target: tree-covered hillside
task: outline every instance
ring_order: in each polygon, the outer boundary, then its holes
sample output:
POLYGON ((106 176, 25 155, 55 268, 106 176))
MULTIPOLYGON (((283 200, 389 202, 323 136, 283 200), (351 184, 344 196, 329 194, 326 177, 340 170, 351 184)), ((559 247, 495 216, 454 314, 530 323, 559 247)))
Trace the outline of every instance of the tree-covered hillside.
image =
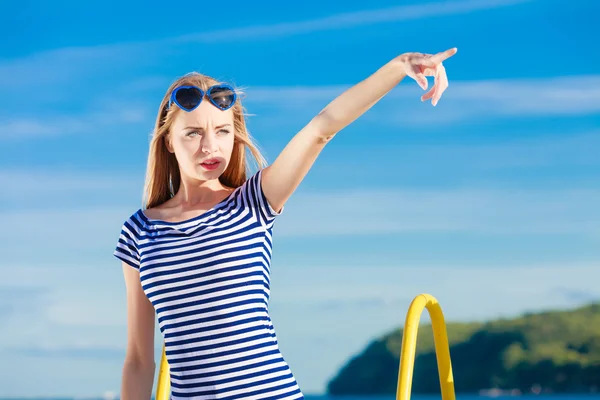
MULTIPOLYGON (((516 389, 528 394, 532 389, 555 392, 579 392, 600 391, 600 304, 593 304, 588 306, 568 311, 552 311, 524 315, 518 318, 497 320, 484 323, 448 323, 447 326, 456 392, 475 392, 489 388, 516 389)), ((402 338, 402 329, 398 329, 371 343, 360 355, 348 362, 330 382, 328 388, 329 394, 395 394, 398 376, 399 360, 402 338)), ((423 324, 419 329, 412 389, 413 393, 439 393, 440 389, 431 325, 423 324)))

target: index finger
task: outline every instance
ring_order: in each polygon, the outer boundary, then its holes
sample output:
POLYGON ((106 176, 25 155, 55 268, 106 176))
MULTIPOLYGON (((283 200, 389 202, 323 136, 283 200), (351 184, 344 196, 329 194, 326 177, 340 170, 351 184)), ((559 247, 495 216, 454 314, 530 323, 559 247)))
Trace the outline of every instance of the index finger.
POLYGON ((436 54, 431 57, 431 61, 432 61, 437 64, 441 63, 442 62, 457 53, 457 48, 455 47, 436 54))

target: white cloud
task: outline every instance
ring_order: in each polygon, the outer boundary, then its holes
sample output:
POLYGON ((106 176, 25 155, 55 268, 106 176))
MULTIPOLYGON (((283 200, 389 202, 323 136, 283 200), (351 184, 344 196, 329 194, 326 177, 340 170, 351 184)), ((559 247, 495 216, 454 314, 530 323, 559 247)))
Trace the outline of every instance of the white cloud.
MULTIPOLYGON (((417 112, 409 117, 398 116, 391 119, 401 123, 409 122, 416 123, 431 123, 438 122, 451 123, 495 117, 505 118, 525 116, 529 117, 568 116, 591 115, 600 112, 600 75, 590 76, 569 76, 534 79, 510 79, 468 82, 452 82, 444 95, 446 104, 438 111, 433 112, 422 107, 415 108, 417 112)), ((427 102, 424 106, 431 106, 427 102)))
POLYGON ((599 165, 600 161, 595 150, 600 144, 600 131, 590 131, 588 132, 573 132, 569 134, 551 135, 539 137, 516 138, 484 144, 457 144, 404 146, 383 152, 389 156, 393 153, 409 164, 418 162, 418 160, 442 160, 446 164, 448 173, 455 167, 481 170, 499 169, 532 168, 537 167, 546 168, 572 166, 590 166, 599 165))
POLYGON ((14 119, 2 122, 0 130, 0 138, 32 138, 43 136, 56 136, 70 132, 83 129, 82 123, 72 118, 62 117, 64 118, 58 118, 51 123, 43 123, 40 121, 29 119, 14 119))
POLYGON ((328 194, 308 194, 300 193, 290 200, 277 226, 279 236, 297 237, 306 236, 335 235, 340 236, 408 232, 494 234, 578 234, 597 238, 600 233, 600 213, 596 206, 600 200, 600 189, 531 190, 523 189, 462 189, 432 190, 420 189, 416 190, 396 190, 344 191, 328 194))
POLYGON ((1 357, 12 362, 0 364, 0 381, 1 385, 0 394, 3 398, 58 398, 99 399, 108 390, 119 393, 120 385, 120 378, 123 364, 121 359, 98 359, 63 357, 56 353, 54 357, 41 358, 34 355, 19 354, 18 356, 13 352, 3 352, 1 357))
MULTIPOLYGON (((508 79, 473 81, 453 81, 451 68, 447 67, 450 85, 437 107, 433 108, 429 102, 421 103, 420 98, 422 91, 411 78, 407 77, 403 83, 394 89, 361 118, 369 123, 399 125, 428 125, 434 123, 453 123, 490 118, 503 118, 525 116, 563 116, 588 115, 600 112, 600 76, 563 76, 534 79, 508 79)), ((348 85, 309 87, 304 86, 284 87, 259 87, 247 89, 247 104, 268 106, 270 111, 274 109, 299 115, 304 119, 317 112, 351 86, 348 85), (286 102, 281 102, 280 98, 285 98, 286 102)), ((280 120, 291 117, 285 114, 280 120)), ((263 118, 271 117, 264 114, 263 118)))
MULTIPOLYGON (((0 290, 0 329, 6 333, 0 345, 0 356, 11 361, 9 369, 6 363, 0 366, 0 396, 63 396, 70 397, 75 395, 96 396, 107 389, 119 389, 126 344, 126 295, 123 275, 118 261, 106 262, 88 259, 75 262, 63 260, 59 265, 47 261, 35 264, 0 262, 0 272, 2 283, 0 290), (32 377, 38 383, 44 381, 43 385, 31 385, 32 377), (71 384, 75 376, 77 384, 71 384), (10 313, 3 312, 5 307, 10 313)), ((160 360, 162 341, 157 325, 155 333, 155 358, 160 360)))
POLYGON ((20 348, 35 344, 38 349, 54 349, 66 346, 81 348, 92 346, 109 346, 113 344, 117 334, 120 334, 125 325, 125 291, 122 273, 117 262, 100 268, 97 261, 93 263, 80 260, 57 264, 48 262, 35 264, 12 263, 4 262, 0 263, 0 273, 3 278, 1 304, 9 305, 10 312, 9 319, 1 318, 0 327, 19 333, 0 344, 0 348, 20 348))
MULTIPOLYGON (((557 262, 530 264, 515 264, 499 265, 482 261, 477 266, 463 267, 439 265, 406 265, 400 261, 395 265, 343 266, 332 267, 316 263, 300 267, 288 268, 281 266, 274 274, 276 280, 273 295, 278 307, 289 306, 334 313, 342 310, 357 311, 357 305, 362 309, 386 307, 406 312, 411 300, 420 293, 428 293, 438 298, 449 321, 464 321, 496 318, 501 316, 511 317, 521 313, 555 307, 573 307, 591 301, 600 299, 600 289, 595 283, 594 276, 600 278, 600 260, 594 262, 580 263, 557 262), (478 299, 477 307, 468 307, 474 297, 478 299), (321 305, 336 305, 322 310, 321 305), (581 281, 582 275, 590 278, 581 281), (320 279, 313 279, 317 273, 320 279)), ((402 318, 396 323, 401 326, 402 318)))
MULTIPOLYGON (((84 47, 69 47, 35 53, 22 58, 0 60, 0 87, 14 90, 18 89, 23 90, 25 80, 16 79, 24 76, 30 79, 35 76, 34 85, 42 85, 51 82, 58 83, 72 81, 76 81, 78 77, 89 75, 100 70, 97 66, 107 67, 101 64, 108 60, 117 60, 138 55, 136 47, 126 44, 113 44, 84 47)), ((60 96, 60 93, 45 93, 49 98, 60 96)), ((43 93, 36 92, 36 101, 43 93)), ((142 45, 138 45, 138 49, 144 49, 142 45)))
POLYGON ((148 127, 148 133, 151 128, 151 116, 148 107, 132 102, 128 104, 113 104, 101 109, 93 106, 85 110, 65 115, 63 110, 50 113, 38 112, 32 115, 10 116, 0 116, 0 140, 15 139, 37 139, 41 137, 53 137, 106 131, 110 127, 119 127, 118 132, 126 131, 127 124, 131 124, 137 127, 148 127))
POLYGON ((69 194, 76 191, 78 192, 90 190, 99 191, 103 191, 112 189, 116 191, 133 184, 131 178, 124 178, 121 176, 113 176, 95 171, 68 170, 55 167, 51 170, 39 170, 38 168, 24 169, 0 169, 0 186, 5 188, 7 193, 16 193, 29 194, 37 192, 47 193, 49 191, 55 190, 60 193, 69 194))
POLYGON ((461 14, 521 4, 531 0, 489 0, 484 2, 477 0, 434 2, 422 4, 398 6, 384 9, 350 12, 342 13, 330 16, 297 22, 286 22, 275 24, 221 30, 198 34, 185 35, 176 39, 178 41, 218 42, 232 40, 244 40, 265 37, 278 37, 324 31, 344 29, 367 25, 395 22, 442 16, 461 14))
POLYGON ((135 211, 133 207, 99 207, 80 209, 68 209, 64 208, 44 209, 30 209, 0 213, 0 217, 6 217, 5 224, 11 228, 3 231, 0 235, 6 257, 10 256, 15 257, 20 254, 20 258, 24 258, 40 256, 46 258, 50 261, 60 259, 72 262, 81 262, 91 255, 89 252, 98 252, 111 253, 116 242, 123 222, 135 211), (38 243, 38 249, 41 253, 28 251, 33 243, 38 243))
POLYGON ((556 113, 567 114, 584 114, 598 112, 600 108, 600 75, 579 75, 532 79, 511 79, 469 82, 459 82, 458 88, 453 92, 449 92, 451 100, 464 101, 472 101, 476 99, 483 103, 488 103, 488 107, 492 110, 497 110, 498 114, 519 115, 552 115, 556 113))
POLYGON ((11 168, 0 169, 0 186, 6 194, 0 199, 0 204, 4 207, 10 209, 32 209, 45 210, 50 213, 58 208, 72 207, 83 204, 88 207, 98 203, 104 206, 118 202, 126 202, 136 195, 141 199, 143 188, 144 172, 141 168, 137 173, 130 168, 127 176, 121 175, 114 175, 109 172, 87 171, 53 167, 49 168, 40 166, 33 168, 11 168), (40 201, 40 194, 43 194, 43 202, 40 201))

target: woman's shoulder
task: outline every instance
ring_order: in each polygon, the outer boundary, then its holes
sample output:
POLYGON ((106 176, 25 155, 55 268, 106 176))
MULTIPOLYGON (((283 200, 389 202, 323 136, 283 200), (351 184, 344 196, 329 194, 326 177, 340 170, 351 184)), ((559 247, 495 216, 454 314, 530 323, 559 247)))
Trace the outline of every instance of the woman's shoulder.
POLYGON ((147 208, 138 210, 138 214, 145 217, 149 219, 168 219, 173 213, 174 208, 169 200, 167 202, 160 204, 147 208))
POLYGON ((126 215, 122 221, 122 229, 126 229, 132 231, 138 232, 143 229, 144 224, 143 217, 143 212, 142 208, 138 208, 132 211, 124 215, 126 215))

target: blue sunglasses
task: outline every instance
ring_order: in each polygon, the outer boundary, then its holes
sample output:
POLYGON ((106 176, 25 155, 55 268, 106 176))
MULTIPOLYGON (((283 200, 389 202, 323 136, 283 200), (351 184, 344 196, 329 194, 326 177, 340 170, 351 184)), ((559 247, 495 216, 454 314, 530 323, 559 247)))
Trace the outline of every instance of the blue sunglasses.
POLYGON ((171 94, 167 108, 167 111, 171 106, 174 103, 180 108, 185 111, 190 112, 197 108, 200 104, 205 96, 206 96, 213 105, 224 111, 232 107, 235 103, 237 96, 236 92, 231 86, 224 84, 218 84, 210 87, 205 94, 203 90, 196 86, 180 86, 174 89, 171 94))

